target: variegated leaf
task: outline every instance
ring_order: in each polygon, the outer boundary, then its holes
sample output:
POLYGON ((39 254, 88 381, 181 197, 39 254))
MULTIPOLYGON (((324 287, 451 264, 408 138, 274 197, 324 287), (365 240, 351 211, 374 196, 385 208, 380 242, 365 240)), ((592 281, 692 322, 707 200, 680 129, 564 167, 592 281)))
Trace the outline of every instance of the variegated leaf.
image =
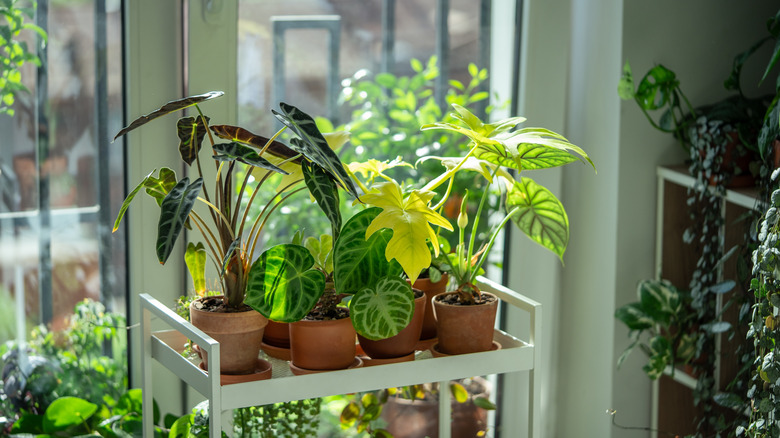
POLYGON ((595 167, 586 152, 570 142, 563 136, 550 130, 542 128, 523 128, 516 131, 499 135, 495 137, 501 146, 485 144, 479 146, 475 152, 476 157, 519 170, 548 168, 564 165, 577 160, 586 162, 595 167))
MULTIPOLYGON (((243 128, 229 125, 215 125, 210 128, 220 138, 240 143, 251 146, 259 150, 266 148, 264 152, 284 160, 295 157, 298 153, 294 151, 285 144, 275 140, 265 148, 270 139, 266 137, 255 134, 243 128)), ((299 163, 301 158, 296 158, 293 162, 299 163)))
POLYGON ((339 234, 342 226, 342 219, 339 207, 339 195, 337 185, 323 169, 315 163, 310 164, 304 161, 301 164, 305 183, 310 193, 314 198, 321 209, 325 213, 331 224, 332 236, 334 240, 338 239, 339 234))
POLYGON ((121 136, 157 118, 173 112, 178 111, 208 100, 222 96, 225 93, 221 91, 213 91, 199 95, 191 96, 181 99, 171 101, 149 114, 137 118, 126 127, 120 130, 116 135, 113 140, 115 140, 121 136))
POLYGON ((414 310, 414 296, 411 287, 407 281, 398 276, 387 276, 379 279, 373 287, 364 287, 351 299, 349 307, 353 325, 358 333, 367 338, 373 340, 383 339, 394 336, 410 323, 414 310))
POLYGON ((636 302, 634 302, 618 308, 615 312, 615 318, 623 322, 630 330, 641 330, 651 328, 654 323, 653 319, 644 312, 640 304, 636 302))
POLYGON ((378 208, 369 208, 355 215, 345 223, 334 246, 334 279, 336 290, 341 293, 354 294, 364 287, 371 287, 381 278, 387 276, 397 276, 401 274, 400 266, 394 259, 388 262, 385 255, 387 246, 393 235, 393 231, 387 228, 379 230, 366 239, 366 231, 371 223, 382 211, 378 208))
POLYGON ((234 141, 232 142, 216 144, 213 149, 215 154, 213 158, 218 161, 232 161, 237 160, 245 164, 270 170, 285 175, 289 173, 271 163, 260 155, 256 150, 241 143, 234 141))
POLYGON ((353 197, 358 198, 357 188, 338 157, 333 151, 317 127, 315 121, 307 114, 295 107, 282 102, 280 105, 281 113, 274 110, 272 112, 276 118, 293 131, 299 138, 290 140, 290 147, 321 167, 331 175, 341 187, 348 191, 353 197))
POLYGON ((638 284, 637 291, 642 307, 646 313, 656 321, 660 321, 669 322, 673 316, 681 310, 682 304, 680 293, 675 286, 665 280, 645 280, 638 284))
POLYGON ((521 178, 507 191, 506 206, 507 213, 516 209, 520 209, 512 215, 512 220, 520 230, 524 232, 529 238, 543 246, 562 258, 567 246, 569 238, 569 224, 567 215, 560 201, 548 190, 542 186, 537 184, 529 178, 521 178))
MULTIPOLYGON (((177 121, 177 134, 180 141, 179 146, 180 155, 182 159, 187 165, 191 165, 196 159, 201 148, 201 144, 207 132, 202 116, 196 117, 188 117, 182 118, 177 121)), ((205 117, 208 124, 209 118, 205 117)))
POLYGON ((202 186, 202 179, 198 178, 193 183, 189 184, 189 178, 185 177, 175 185, 162 202, 160 216, 158 224, 158 233, 156 246, 158 259, 163 265, 171 253, 174 245, 181 232, 199 194, 202 186))
POLYGON ((314 264, 314 259, 306 248, 292 244, 281 244, 268 249, 253 263, 249 271, 245 303, 253 308, 271 320, 282 322, 294 322, 302 319, 315 305, 324 291, 325 285, 325 275, 318 270, 312 268, 314 264))

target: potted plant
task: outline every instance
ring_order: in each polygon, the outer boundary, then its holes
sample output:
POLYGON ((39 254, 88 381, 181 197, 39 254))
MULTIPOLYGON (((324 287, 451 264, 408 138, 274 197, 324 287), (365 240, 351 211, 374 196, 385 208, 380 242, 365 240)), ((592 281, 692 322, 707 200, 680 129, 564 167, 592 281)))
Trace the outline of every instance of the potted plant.
MULTIPOLYGON (((481 293, 475 283, 475 279, 502 227, 511 219, 529 238, 562 257, 569 238, 568 219, 562 205, 550 191, 526 177, 515 179, 504 167, 512 168, 519 172, 524 169, 540 169, 564 165, 579 160, 592 164, 586 153, 560 135, 542 128, 523 128, 512 131, 524 118, 516 117, 486 124, 462 106, 454 105, 456 123, 437 123, 425 125, 421 129, 441 129, 465 135, 471 140, 471 147, 465 155, 453 158, 429 157, 440 161, 447 169, 421 189, 404 194, 397 182, 389 180, 361 197, 364 202, 384 209, 369 228, 367 236, 379 229, 390 228, 394 232, 387 248, 386 258, 397 260, 413 283, 439 253, 438 239, 430 224, 448 228, 448 224, 443 224, 435 212, 448 200, 455 175, 462 171, 477 171, 492 183, 497 177, 501 182, 506 215, 490 234, 489 241, 479 249, 475 248, 477 220, 472 221, 472 231, 467 244, 464 232, 468 224, 467 211, 462 208, 458 219, 459 243, 453 253, 446 254, 456 286, 455 292, 438 296, 434 301, 437 316, 438 350, 445 354, 457 354, 491 349, 495 313, 488 312, 488 320, 478 324, 487 328, 487 340, 475 334, 475 328, 463 324, 465 316, 458 316, 458 322, 453 323, 441 321, 445 311, 439 309, 443 299, 455 301, 452 306, 465 311, 481 309, 480 303, 497 302, 496 297, 481 293), (431 202, 436 194, 432 191, 447 183, 446 189, 434 206, 431 202), (457 333, 449 329, 465 328, 465 332, 457 333), (479 344, 460 349, 473 341, 479 344), (427 242, 431 242, 432 254, 427 242)), ((478 218, 486 204, 488 193, 484 192, 474 216, 478 218)))
POLYGON ((357 192, 342 165, 308 115, 291 105, 280 103, 280 111, 272 110, 273 115, 285 125, 269 139, 252 133, 244 128, 228 125, 213 125, 200 109, 199 104, 224 95, 219 90, 170 102, 150 114, 139 117, 118 133, 115 139, 161 116, 193 107, 199 115, 179 119, 176 124, 181 157, 185 164, 195 168, 199 177, 191 182, 187 176, 177 180, 175 172, 165 167, 151 172, 132 190, 123 203, 114 225, 115 231, 135 196, 142 189, 158 202, 160 217, 157 233, 157 258, 164 265, 185 227, 199 230, 205 244, 188 247, 187 259, 197 260, 188 266, 198 289, 205 287, 204 276, 207 250, 218 272, 222 295, 193 301, 190 314, 193 323, 221 343, 222 374, 243 374, 252 372, 256 366, 263 330, 268 320, 244 303, 247 284, 258 240, 268 216, 293 194, 306 188, 292 188, 302 180, 294 180, 280 190, 272 190, 260 214, 251 222, 246 220, 249 205, 260 199, 261 187, 273 173, 288 174, 279 167, 293 163, 305 165, 321 171, 322 178, 331 180, 357 197, 357 192), (209 190, 206 186, 200 154, 201 144, 206 136, 212 149, 216 175, 213 188, 209 190), (249 167, 238 186, 234 179, 239 162, 249 167), (275 140, 288 127, 294 135, 287 145, 275 140), (197 200, 207 207, 207 213, 198 213, 193 208, 197 200), (249 199, 244 199, 248 186, 253 188, 249 199), (210 317, 215 317, 223 322, 212 323, 210 317), (233 337, 234 329, 240 334, 238 340, 233 337), (274 156, 277 164, 270 162, 274 156))

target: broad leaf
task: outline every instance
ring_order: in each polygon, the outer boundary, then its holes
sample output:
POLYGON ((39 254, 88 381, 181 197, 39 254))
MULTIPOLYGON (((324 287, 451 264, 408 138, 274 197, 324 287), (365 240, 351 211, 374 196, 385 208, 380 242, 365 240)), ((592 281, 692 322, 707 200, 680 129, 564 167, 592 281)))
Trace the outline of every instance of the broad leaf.
POLYGON ((453 397, 458 403, 465 403, 468 399, 468 392, 462 384, 455 382, 450 382, 450 390, 453 397))
POLYGON ((669 323, 673 315, 680 313, 682 304, 680 293, 670 282, 663 280, 659 281, 651 280, 646 280, 638 283, 637 293, 639 297, 642 308, 652 319, 658 322, 669 323))
POLYGON ((454 172, 461 170, 475 171, 481 174, 489 183, 493 183, 493 174, 499 177, 507 189, 514 183, 515 179, 506 169, 488 161, 479 159, 473 156, 468 157, 465 161, 460 157, 444 157, 428 156, 420 159, 417 163, 421 163, 430 159, 438 160, 448 170, 427 184, 426 186, 435 187, 439 186, 442 180, 452 177, 454 172))
POLYGON ((222 96, 225 93, 221 91, 212 91, 207 93, 188 97, 168 102, 168 103, 153 112, 136 119, 127 126, 119 131, 116 135, 113 140, 115 140, 121 136, 157 118, 173 112, 176 112, 205 101, 222 96))
POLYGON ((352 297, 350 301, 350 316, 357 332, 368 339, 375 340, 383 339, 394 336, 410 323, 414 310, 414 296, 410 284, 399 276, 382 277, 373 287, 365 287, 352 297))
POLYGON ((158 177, 150 176, 144 185, 147 194, 156 200, 158 206, 161 206, 164 199, 177 182, 175 171, 166 167, 160 169, 158 177))
POLYGON ((132 201, 137 193, 144 187, 151 176, 156 170, 156 168, 146 176, 128 195, 123 202, 121 206, 113 227, 112 232, 116 232, 118 229, 122 219, 132 201))
MULTIPOLYGON (((317 267, 327 273, 333 273, 333 240, 331 235, 326 234, 322 234, 319 239, 312 237, 308 237, 302 242, 303 246, 307 248, 314 258, 317 267)), ((293 243, 296 243, 294 238, 293 243)))
MULTIPOLYGON (((177 134, 180 141, 179 145, 179 149, 182 160, 189 166, 195 161, 200 150, 202 142, 207 132, 206 125, 204 124, 203 117, 199 116, 197 117, 188 117, 182 118, 177 121, 177 134)), ((205 117, 208 124, 209 118, 205 117)))
POLYGON ((282 113, 272 110, 276 118, 298 135, 299 139, 291 139, 290 146, 293 150, 302 154, 325 170, 336 180, 338 184, 350 193, 354 198, 360 198, 353 181, 345 170, 342 163, 318 129, 314 120, 307 114, 295 107, 281 102, 280 107, 282 113))
POLYGON ((172 251, 175 243, 183 228, 198 196, 202 186, 202 179, 198 178, 193 183, 189 184, 189 178, 185 177, 175 185, 162 202, 160 216, 158 224, 158 233, 156 246, 158 259, 162 265, 166 262, 172 251))
POLYGON ((380 208, 369 208, 355 215, 347 221, 334 245, 334 281, 336 289, 339 293, 354 294, 366 287, 373 287, 384 276, 397 276, 401 274, 401 268, 395 260, 388 261, 385 256, 387 246, 393 235, 392 229, 380 229, 367 238, 367 231, 370 225, 380 214, 380 208))
POLYGON ((652 327, 654 322, 652 318, 646 314, 639 303, 634 302, 618 308, 615 312, 615 318, 622 322, 631 330, 644 330, 652 327))
POLYGON ((173 424, 170 429, 168 437, 171 438, 188 438, 192 436, 190 432, 191 427, 194 423, 194 414, 188 414, 177 419, 173 424))
POLYGON ((528 178, 520 178, 507 193, 506 204, 506 212, 512 212, 516 209, 520 209, 512 215, 512 220, 520 230, 524 232, 529 238, 543 246, 562 258, 567 246, 569 238, 569 225, 568 218, 562 204, 550 191, 528 178))
POLYGON ((206 292, 205 273, 207 257, 205 248, 202 242, 198 242, 197 245, 189 241, 185 255, 185 263, 192 278, 195 292, 199 295, 206 292))
POLYGON ((674 99, 676 90, 679 84, 674 72, 659 64, 652 68, 641 80, 637 88, 635 98, 641 108, 648 110, 655 110, 665 107, 669 101, 674 99))
MULTIPOLYGON (((284 160, 292 158, 299 154, 280 142, 275 140, 269 144, 270 139, 253 133, 243 128, 229 125, 215 125, 210 128, 220 138, 240 143, 251 146, 260 150, 266 150, 264 152, 284 160)), ((296 158, 293 162, 300 162, 300 158, 296 158)))
POLYGON ((594 165, 584 150, 569 142, 564 136, 543 128, 523 128, 513 132, 494 137, 500 144, 481 144, 476 148, 474 156, 497 164, 513 168, 517 170, 527 170, 540 169, 561 166, 579 160, 594 165))
POLYGON ((232 161, 237 160, 245 164, 252 166, 270 170, 285 175, 289 173, 273 164, 261 156, 256 150, 241 143, 234 141, 233 142, 216 144, 213 149, 215 154, 213 158, 218 161, 232 161))
POLYGON ((321 210, 324 212, 331 224, 331 230, 333 239, 337 239, 342 226, 342 219, 339 207, 339 195, 337 185, 321 167, 315 163, 310 164, 302 161, 301 166, 305 183, 310 193, 316 201, 321 210))
POLYGON ((422 270, 428 267, 431 262, 431 254, 427 242, 432 242, 435 255, 438 255, 438 237, 431 224, 439 226, 451 231, 453 227, 445 218, 432 209, 429 203, 434 194, 430 192, 414 191, 404 198, 400 187, 394 180, 379 185, 371 192, 363 196, 363 201, 371 205, 377 206, 383 210, 370 225, 366 233, 366 237, 383 228, 393 229, 393 235, 385 252, 387 260, 397 260, 412 283, 416 280, 422 270))
POLYGON ((47 408, 42 421, 43 429, 44 433, 53 433, 67 430, 69 428, 82 424, 98 411, 98 406, 83 399, 75 397, 66 396, 57 399, 47 408))
POLYGON ((302 319, 314 306, 324 291, 325 285, 325 274, 313 268, 314 260, 308 250, 302 246, 290 244, 282 244, 270 248, 262 254, 253 264, 249 271, 245 303, 272 320, 282 322, 294 322, 302 319))

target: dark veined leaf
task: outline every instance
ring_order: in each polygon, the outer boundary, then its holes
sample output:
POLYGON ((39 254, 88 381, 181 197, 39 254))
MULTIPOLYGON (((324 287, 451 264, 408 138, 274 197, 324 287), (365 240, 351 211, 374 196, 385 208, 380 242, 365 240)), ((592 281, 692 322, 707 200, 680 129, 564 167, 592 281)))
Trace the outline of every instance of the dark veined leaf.
POLYGON ((189 184, 189 178, 186 177, 179 181, 176 185, 168 194, 163 201, 158 225, 158 233, 156 246, 158 259, 162 265, 166 262, 172 251, 175 243, 183 228, 198 196, 202 186, 202 179, 198 178, 193 183, 189 184))
POLYGON ((359 198, 357 188, 349 175, 345 170, 341 161, 329 145, 318 129, 314 120, 307 114, 295 107, 282 102, 280 105, 281 113, 274 110, 272 112, 276 118, 293 131, 300 138, 291 140, 290 147, 321 167, 335 179, 337 183, 354 197, 359 198))
POLYGON ((450 391, 454 399, 459 403, 465 403, 468 399, 468 392, 462 384, 455 382, 451 382, 449 386, 450 391))
POLYGON ((191 165, 195 161, 200 150, 202 142, 207 132, 206 125, 210 118, 199 116, 197 117, 188 117, 182 118, 177 121, 177 134, 180 141, 179 146, 180 155, 182 159, 187 165, 191 165), (204 125, 204 117, 206 121, 204 125))
MULTIPOLYGON (((270 139, 253 133, 243 128, 229 125, 215 125, 210 127, 218 137, 251 146, 260 150, 265 149, 265 152, 282 159, 286 160, 294 157, 298 154, 285 144, 275 140, 269 144, 270 139)), ((297 158, 291 162, 300 163, 300 158, 297 158)))
POLYGON ((558 255, 561 260, 568 244, 569 236, 569 224, 567 215, 561 203, 550 191, 528 178, 521 178, 520 181, 515 181, 512 187, 507 191, 506 206, 507 212, 513 212, 512 220, 521 231, 532 240, 558 255))
POLYGON ((282 322, 294 322, 303 318, 314 306, 324 291, 325 285, 325 276, 321 271, 313 269, 314 259, 306 248, 292 244, 281 244, 268 249, 252 264, 248 277, 245 303, 253 308, 271 320, 282 322))
POLYGON ((119 131, 116 135, 113 140, 115 140, 121 136, 157 118, 173 112, 176 112, 202 102, 222 96, 225 93, 221 91, 213 91, 199 95, 191 96, 169 102, 153 112, 136 119, 127 126, 119 131))
POLYGON ((394 260, 388 263, 385 254, 388 243, 392 237, 393 231, 385 228, 377 231, 367 240, 365 238, 368 227, 379 214, 381 209, 374 207, 362 211, 352 217, 344 225, 339 236, 334 245, 334 280, 336 289, 341 293, 354 294, 365 287, 372 287, 381 278, 387 276, 401 275, 401 266, 394 260))
POLYGON ((232 161, 237 160, 245 164, 266 169, 285 175, 290 174, 271 163, 260 155, 256 150, 241 143, 234 141, 233 142, 216 144, 213 149, 215 153, 214 159, 220 161, 232 161))
POLYGON ((189 241, 185 255, 185 263, 192 279, 194 289, 197 294, 205 293, 206 289, 205 274, 207 256, 205 248, 202 242, 198 242, 197 245, 189 241))
POLYGON ((339 195, 337 185, 323 169, 315 163, 310 164, 303 161, 301 165, 305 183, 310 193, 314 198, 331 223, 332 238, 337 241, 342 225, 342 219, 339 207, 339 195))
POLYGON ((638 302, 634 302, 618 308, 615 312, 615 317, 626 325, 631 330, 644 330, 652 327, 654 322, 653 319, 646 314, 638 302))
POLYGON ((236 250, 238 249, 241 242, 240 236, 232 242, 225 253, 222 261, 220 273, 220 278, 224 276, 230 262, 230 261, 235 255, 236 250))
POLYGON ((175 172, 168 168, 162 168, 159 173, 159 177, 154 177, 153 175, 156 169, 149 173, 128 195, 123 202, 114 224, 112 232, 116 232, 130 204, 142 187, 143 189, 161 205, 163 200, 168 193, 176 184, 176 179, 175 172))
POLYGON ((371 340, 378 340, 394 336, 410 323, 414 310, 414 295, 408 282, 399 276, 391 276, 380 278, 373 287, 364 287, 351 298, 349 306, 351 318, 356 331, 363 336, 371 340))
POLYGON ((76 397, 65 396, 57 399, 49 405, 44 414, 42 424, 44 433, 52 433, 67 430, 68 428, 82 424, 98 411, 98 406, 83 399, 76 397))
POLYGON ((587 163, 596 169, 593 163, 585 151, 570 142, 563 136, 550 130, 542 128, 523 128, 516 131, 499 135, 494 137, 500 144, 492 144, 480 145, 474 153, 479 158, 519 170, 539 169, 560 166, 579 160, 587 163))

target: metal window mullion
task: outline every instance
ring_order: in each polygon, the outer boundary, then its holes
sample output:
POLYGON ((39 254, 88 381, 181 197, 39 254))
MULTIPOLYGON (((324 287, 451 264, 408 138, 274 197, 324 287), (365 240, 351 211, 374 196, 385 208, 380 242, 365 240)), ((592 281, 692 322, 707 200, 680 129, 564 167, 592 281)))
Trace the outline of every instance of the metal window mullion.
POLYGON ((395 63, 395 7, 396 3, 395 0, 383 0, 382 5, 382 13, 381 17, 382 25, 382 47, 381 72, 391 72, 395 63))
MULTIPOLYGON (((478 62, 481 69, 490 67, 491 55, 491 37, 492 15, 492 0, 481 0, 480 5, 479 28, 478 32, 479 36, 478 45, 479 45, 478 62)), ((490 99, 484 99, 475 103, 475 110, 477 115, 484 119, 487 115, 486 110, 490 99)), ((485 80, 481 82, 478 91, 484 91, 490 93, 490 75, 485 80)))
POLYGON ((435 81, 435 86, 434 90, 436 103, 443 111, 447 111, 446 104, 446 92, 449 81, 449 41, 448 18, 450 6, 449 0, 437 0, 436 23, 435 22, 436 34, 436 53, 439 65, 439 75, 435 81))
POLYGON ((523 16, 524 0, 516 0, 514 46, 514 50, 512 64, 512 87, 510 109, 511 115, 515 116, 519 113, 520 89, 521 52, 522 46, 523 16))
MULTIPOLYGON (((53 319, 52 267, 51 240, 50 180, 48 174, 43 172, 43 164, 49 159, 50 149, 50 142, 48 112, 48 45, 38 43, 37 52, 42 64, 36 71, 36 117, 37 121, 36 148, 36 161, 38 176, 38 231, 39 255, 38 264, 40 321, 44 324, 48 324, 53 319)), ((41 0, 37 3, 36 14, 36 25, 48 32, 48 17, 49 13, 48 0, 41 0)))

